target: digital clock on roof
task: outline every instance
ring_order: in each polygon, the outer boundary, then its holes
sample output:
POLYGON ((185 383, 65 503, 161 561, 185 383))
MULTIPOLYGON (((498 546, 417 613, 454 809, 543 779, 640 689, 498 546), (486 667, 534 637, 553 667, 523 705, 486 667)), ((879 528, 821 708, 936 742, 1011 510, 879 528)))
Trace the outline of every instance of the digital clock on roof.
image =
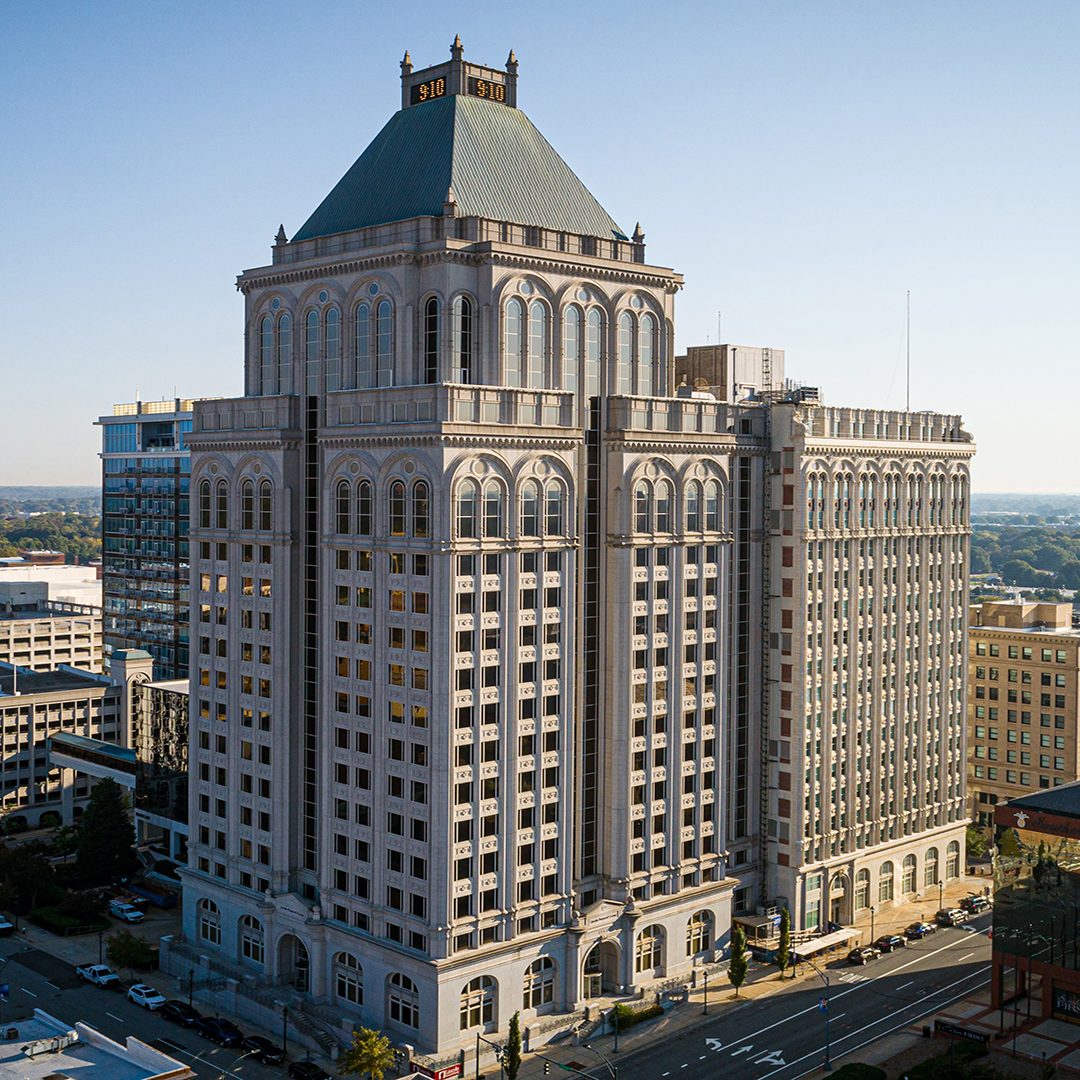
POLYGON ((447 91, 445 77, 439 77, 415 84, 411 87, 410 104, 415 105, 426 101, 445 96, 447 91))

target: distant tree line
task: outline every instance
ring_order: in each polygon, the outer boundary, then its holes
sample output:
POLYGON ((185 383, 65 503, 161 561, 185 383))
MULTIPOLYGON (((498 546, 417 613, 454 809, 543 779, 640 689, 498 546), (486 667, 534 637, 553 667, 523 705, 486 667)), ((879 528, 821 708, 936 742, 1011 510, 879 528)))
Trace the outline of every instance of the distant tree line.
POLYGON ((999 574, 1006 584, 1029 588, 1080 589, 1080 527, 974 527, 971 548, 971 570, 972 574, 991 573, 999 574))
POLYGON ((101 521, 98 513, 89 514, 46 512, 30 517, 4 515, 0 510, 0 557, 14 556, 23 550, 30 549, 64 551, 70 561, 99 557, 101 553, 101 521))

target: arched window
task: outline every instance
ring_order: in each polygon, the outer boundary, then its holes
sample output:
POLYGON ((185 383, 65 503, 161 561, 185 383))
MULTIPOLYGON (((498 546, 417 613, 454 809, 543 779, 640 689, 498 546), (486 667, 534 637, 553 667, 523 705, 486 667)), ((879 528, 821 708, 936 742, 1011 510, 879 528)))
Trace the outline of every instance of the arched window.
POLYGON ((438 382, 440 322, 440 307, 438 299, 432 295, 424 304, 422 334, 422 363, 421 382, 428 384, 438 382))
POLYGON ((269 481, 265 480, 260 483, 259 490, 259 529, 263 531, 270 531, 273 527, 273 500, 272 487, 269 481))
POLYGON ((584 378, 584 392, 586 397, 592 397, 600 394, 602 359, 603 361, 603 317, 600 309, 594 307, 589 309, 586 320, 586 332, 584 378))
POLYGON ((282 314, 279 319, 278 326, 278 370, 277 393, 284 394, 289 394, 293 393, 292 379, 292 322, 290 314, 282 314))
POLYGON ((924 858, 924 887, 933 886, 938 884, 938 851, 936 847, 931 847, 927 852, 924 858))
POLYGON ((213 945, 221 945, 221 915, 217 905, 210 899, 201 899, 197 906, 197 922, 199 938, 213 945))
POLYGON ((457 498, 457 529, 459 538, 477 538, 478 534, 477 509, 478 494, 476 482, 470 480, 464 480, 459 487, 457 498))
POLYGON ((378 302, 376 310, 376 381, 378 386, 393 386, 393 343, 392 308, 389 300, 384 299, 378 302))
POLYGON ((807 475, 806 484, 806 528, 811 531, 814 527, 815 521, 815 510, 816 506, 815 497, 815 491, 816 475, 812 473, 807 475))
POLYGON ((211 527, 211 485, 209 480, 202 480, 199 486, 199 528, 207 529, 211 527))
POLYGON ((910 854, 904 857, 902 865, 902 875, 901 892, 905 895, 909 895, 916 892, 917 868, 917 861, 914 854, 910 854))
POLYGON ((387 1013, 390 1020, 403 1026, 415 1029, 419 1027, 419 995, 416 985, 409 977, 399 973, 393 973, 388 980, 388 1003, 387 1013))
POLYGON ((828 484, 827 477, 823 474, 818 475, 817 490, 817 527, 819 530, 825 528, 825 514, 826 492, 828 484))
POLYGON ((483 496, 484 536, 491 538, 501 538, 503 534, 503 497, 502 488, 496 480, 488 480, 484 487, 483 496))
POLYGON ((402 481, 394 481, 390 484, 389 493, 390 521, 390 535, 394 537, 402 537, 406 535, 406 503, 405 486, 402 481))
POLYGON ((581 360, 582 332, 582 317, 580 309, 572 305, 565 309, 563 317, 562 389, 577 392, 581 360))
POLYGON ((374 387, 374 374, 372 366, 371 331, 371 307, 365 300, 356 306, 354 317, 355 349, 355 384, 358 388, 365 389, 374 387))
POLYGON ((335 491, 335 532, 342 535, 350 534, 351 524, 351 495, 349 482, 343 479, 337 483, 335 491))
POLYGON ((363 968, 352 954, 345 952, 338 952, 334 958, 335 993, 338 999, 357 1005, 363 1005, 363 968))
POLYGON ((864 910, 870 906, 870 872, 866 869, 861 869, 856 873, 854 895, 854 910, 864 910))
POLYGON ((260 338, 260 393, 266 395, 276 393, 276 381, 274 377, 273 334, 273 321, 270 315, 266 315, 261 319, 260 338))
POLYGON ((640 974, 655 974, 663 965, 663 929, 658 925, 652 925, 641 931, 637 938, 635 945, 635 973, 640 974))
POLYGON ((503 381, 505 385, 515 387, 522 385, 523 307, 521 301, 514 297, 508 301, 505 310, 504 339, 504 376, 503 381))
POLYGON ((946 879, 954 879, 960 876, 960 847, 958 841, 952 841, 948 844, 946 858, 946 879))
POLYGON ((548 336, 547 327, 547 308, 542 302, 535 300, 530 304, 529 312, 528 371, 527 385, 531 387, 543 387, 545 383, 545 372, 548 336))
POLYGON ((721 491, 720 484, 716 481, 710 480, 704 485, 705 497, 705 528, 709 531, 718 531, 722 528, 721 491))
POLYGON ((635 320, 629 312, 623 312, 618 319, 617 364, 615 384, 617 394, 632 394, 632 386, 635 320))
POLYGON ((540 493, 538 483, 534 480, 526 480, 522 486, 521 535, 525 537, 534 537, 540 535, 540 493))
POLYGON ((425 539, 430 533, 430 501, 428 484, 421 479, 413 483, 412 494, 412 536, 425 539))
POLYGON ((224 529, 228 527, 228 500, 227 485, 225 480, 219 480, 216 486, 215 509, 215 527, 219 529, 224 529))
POLYGON ((456 381, 467 384, 473 382, 473 304, 468 296, 459 295, 453 302, 453 377, 456 381))
POLYGON ((686 487, 686 527, 688 531, 697 532, 702 531, 702 508, 701 485, 695 481, 691 481, 686 487))
POLYGON ((537 1009, 554 1001, 556 970, 554 961, 547 957, 541 957, 531 963, 525 973, 523 985, 523 1009, 537 1009))
POLYGON ((336 391, 342 387, 341 348, 341 323, 339 310, 335 307, 330 307, 327 311, 325 319, 325 352, 326 374, 326 391, 336 391))
POLYGON ((318 394, 318 347, 319 319, 317 311, 313 309, 308 312, 306 319, 305 349, 306 394, 311 395, 318 394))
POLYGON ((879 880, 878 901, 890 901, 893 899, 894 885, 894 867, 892 861, 887 861, 881 865, 879 872, 879 880))
POLYGON ((565 534, 564 511, 564 489, 558 481, 550 481, 545 487, 545 533, 550 536, 561 536, 565 534))
POLYGON ((672 510, 673 497, 672 488, 669 482, 661 479, 656 485, 655 492, 656 514, 656 532, 667 533, 672 532, 672 521, 673 517, 672 510))
POLYGON ((707 911, 700 911, 691 917, 687 923, 686 936, 686 953, 688 957, 695 957, 707 951, 712 947, 713 935, 713 918, 711 913, 707 911))
POLYGON ((652 396, 656 382, 654 375, 654 365, 656 350, 656 323, 652 315, 646 314, 641 317, 639 329, 637 394, 643 396, 652 396))
POLYGON ((239 923, 239 945, 241 958, 249 961, 254 964, 263 965, 265 948, 263 927, 261 921, 250 915, 243 915, 239 923))
POLYGON ((373 524, 373 495, 371 482, 362 479, 357 486, 356 534, 363 536, 372 536, 373 524))
POLYGON ((242 482, 240 490, 241 514, 241 529, 250 530, 254 528, 255 499, 254 492, 254 485, 251 480, 247 479, 242 482))
POLYGON ((496 985, 492 977, 484 975, 471 980, 462 990, 460 996, 459 1027, 463 1032, 472 1028, 494 1026, 495 1017, 496 985))
POLYGON ((652 495, 650 485, 645 481, 639 481, 635 487, 634 496, 634 513, 635 519, 634 526, 635 532, 652 534, 652 495))

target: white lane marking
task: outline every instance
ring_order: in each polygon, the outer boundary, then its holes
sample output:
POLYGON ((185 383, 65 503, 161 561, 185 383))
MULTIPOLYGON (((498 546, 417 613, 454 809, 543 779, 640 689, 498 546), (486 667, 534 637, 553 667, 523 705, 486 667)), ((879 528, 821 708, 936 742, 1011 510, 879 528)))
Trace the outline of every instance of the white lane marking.
MULTIPOLYGON (((955 940, 931 953, 921 954, 906 963, 874 977, 867 977, 865 982, 861 982, 839 992, 831 995, 831 1000, 835 1001, 844 996, 857 990, 866 990, 868 985, 883 978, 890 977, 917 963, 937 955, 958 944, 969 944, 966 940, 962 938, 955 940)), ((818 1011, 819 1006, 815 1004, 801 1011, 783 1018, 744 1037, 748 1040, 807 1014, 818 1011)))
POLYGON ((914 985, 914 979, 897 988, 897 991, 902 990, 909 986, 914 985))
POLYGON ((32 997, 37 998, 38 995, 29 990, 24 987, 19 987, 23 992, 32 997))
POLYGON ((58 991, 62 990, 60 987, 48 980, 45 980, 47 985, 58 991))
MULTIPOLYGON (((895 1018, 899 1014, 918 1005, 924 1005, 925 1001, 904 1006, 892 1013, 881 1017, 860 1028, 854 1030, 833 1041, 833 1045, 840 1043, 887 1020, 895 1018)), ((909 1025, 917 1018, 940 1010, 952 1001, 964 997, 972 992, 970 987, 947 1001, 940 1001, 924 1009, 913 1017, 896 1024, 890 1031, 909 1025)), ((973 972, 935 991, 935 995, 967 981, 974 975, 983 975, 983 972, 973 972)), ((822 1048, 818 1047, 790 1063, 790 1065, 795 1065, 822 1052, 822 1048)), ((764 1074, 759 1080, 765 1080, 782 1070, 776 1069, 769 1073, 764 1074)), ((883 1036, 877 1036, 860 1045, 865 1045, 883 1036)), ((842 1053, 849 1053, 854 1051, 850 1050, 842 1053)))
POLYGON ((835 1022, 842 1018, 842 1017, 846 1016, 846 1013, 842 1013, 835 1016, 831 1016, 830 1019, 831 1022, 835 1022))
POLYGON ((666 1072, 664 1072, 661 1077, 667 1077, 670 1075, 670 1071, 666 1072))
POLYGON ((699 1058, 699 1060, 704 1060, 706 1056, 707 1055, 701 1055, 699 1058))
POLYGON ((976 954, 974 951, 966 954, 958 958, 958 962, 966 959, 976 954))
POLYGON ((679 1067, 682 1069, 684 1069, 688 1067, 688 1063, 685 1063, 679 1067))
POLYGON ((111 1013, 112 1012, 107 1012, 106 1015, 119 1022, 123 1023, 127 1022, 124 1019, 111 1013))

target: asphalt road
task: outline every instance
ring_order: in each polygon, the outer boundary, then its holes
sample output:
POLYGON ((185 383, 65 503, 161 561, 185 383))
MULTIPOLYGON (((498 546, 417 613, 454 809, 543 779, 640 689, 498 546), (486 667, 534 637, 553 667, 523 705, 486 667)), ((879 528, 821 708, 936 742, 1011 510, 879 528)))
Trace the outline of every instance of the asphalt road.
MULTIPOLYGON (((0 982, 9 985, 9 1001, 0 1005, 0 1024, 16 1024, 19 1019, 31 1016, 35 1008, 40 1008, 66 1023, 85 1022, 121 1044, 132 1035, 192 1067, 198 1076, 213 1080, 224 1076, 233 1080, 286 1080, 285 1066, 264 1066, 249 1058, 238 1061, 240 1051, 218 1047, 191 1031, 169 1022, 152 1012, 127 1000, 126 994, 117 990, 99 988, 76 978, 72 966, 38 949, 28 948, 17 938, 0 939, 0 982)), ((290 1058, 303 1058, 307 1055, 300 1046, 294 1046, 290 1058)))
MULTIPOLYGON (((793 1080, 819 1068, 824 1060, 825 1038, 824 983, 800 981, 799 987, 718 1011, 715 1019, 704 1018, 694 1028, 668 1034, 658 1031, 656 1043, 613 1055, 609 1038, 595 1044, 618 1068, 618 1080, 690 1080, 723 1076, 724 1080, 793 1080)), ((876 1040, 905 1027, 985 985, 989 978, 990 943, 986 935, 991 916, 987 913, 961 928, 945 929, 863 966, 851 966, 844 960, 833 961, 826 969, 830 980, 829 1015, 831 1057, 834 1063, 876 1040)), ((578 1047, 554 1047, 541 1053, 553 1062, 576 1062, 589 1069, 594 1080, 605 1080, 609 1075, 595 1054, 578 1047)), ((542 1061, 533 1058, 520 1070, 520 1080, 533 1080, 543 1075, 542 1061)), ((552 1064, 550 1076, 571 1076, 552 1064)))

